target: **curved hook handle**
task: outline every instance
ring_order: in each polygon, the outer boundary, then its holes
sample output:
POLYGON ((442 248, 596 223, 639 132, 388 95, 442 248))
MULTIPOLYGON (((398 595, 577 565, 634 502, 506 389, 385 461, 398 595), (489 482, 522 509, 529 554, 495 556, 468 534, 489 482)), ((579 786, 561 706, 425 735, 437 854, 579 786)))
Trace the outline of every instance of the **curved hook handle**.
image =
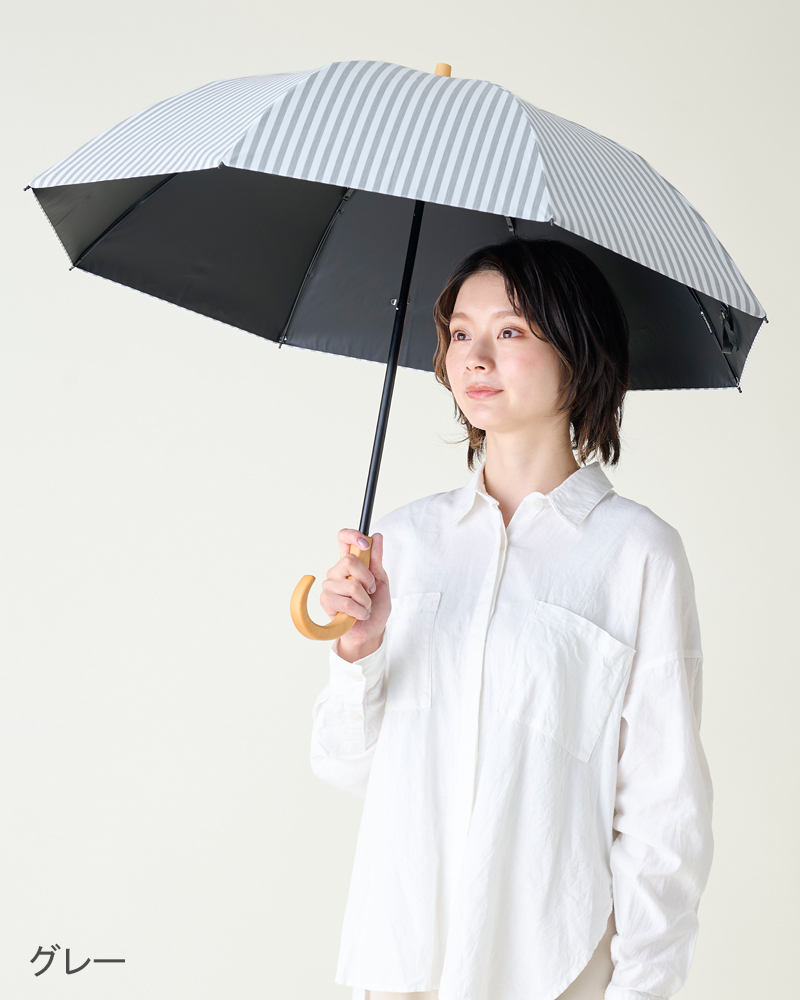
MULTIPOLYGON (((299 632, 307 638, 321 640, 333 640, 345 634, 355 623, 357 619, 341 611, 326 625, 319 625, 310 618, 307 609, 308 594, 316 578, 311 575, 306 575, 299 582, 292 595, 290 605, 292 619, 299 632)), ((350 545, 350 553, 356 555, 365 565, 369 566, 373 537, 366 536, 370 544, 368 549, 361 549, 354 544, 350 545)))

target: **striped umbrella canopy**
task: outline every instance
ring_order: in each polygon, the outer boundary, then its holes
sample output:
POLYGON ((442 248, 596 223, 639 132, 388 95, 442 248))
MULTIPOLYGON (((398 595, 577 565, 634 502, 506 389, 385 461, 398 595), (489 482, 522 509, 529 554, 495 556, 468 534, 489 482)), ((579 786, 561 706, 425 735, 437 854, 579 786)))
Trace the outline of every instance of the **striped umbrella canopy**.
POLYGON ((431 308, 454 264, 471 249, 515 235, 563 240, 586 253, 610 281, 626 314, 630 333, 631 389, 736 388, 765 311, 718 239, 689 201, 637 154, 580 125, 543 110, 491 82, 426 73, 383 61, 343 61, 309 71, 217 81, 158 103, 105 131, 29 183, 73 265, 279 343, 388 363, 360 530, 368 533, 396 365, 432 371, 437 340, 431 308))

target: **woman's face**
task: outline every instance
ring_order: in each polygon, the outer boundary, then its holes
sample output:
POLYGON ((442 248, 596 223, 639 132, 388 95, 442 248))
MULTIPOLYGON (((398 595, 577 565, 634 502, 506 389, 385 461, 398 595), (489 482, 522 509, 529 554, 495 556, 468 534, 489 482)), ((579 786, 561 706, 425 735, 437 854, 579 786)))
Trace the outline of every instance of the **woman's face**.
POLYGON ((534 426, 568 418, 564 414, 556 415, 562 372, 560 359, 548 341, 541 339, 541 330, 536 326, 532 329, 524 318, 516 313, 507 295, 503 276, 493 270, 472 275, 461 285, 450 322, 450 341, 445 361, 448 380, 459 407, 472 425, 487 432, 532 431, 534 426))

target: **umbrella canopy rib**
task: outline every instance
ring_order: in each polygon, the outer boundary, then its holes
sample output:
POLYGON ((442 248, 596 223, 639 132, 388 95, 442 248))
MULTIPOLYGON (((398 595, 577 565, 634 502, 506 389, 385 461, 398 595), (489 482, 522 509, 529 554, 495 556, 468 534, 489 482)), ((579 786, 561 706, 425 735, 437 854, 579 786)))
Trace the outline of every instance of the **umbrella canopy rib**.
POLYGON ((290 325, 299 301, 313 271, 316 262, 336 221, 342 213, 344 207, 352 196, 354 189, 350 188, 345 192, 337 209, 330 221, 313 255, 292 306, 291 310, 278 341, 279 349, 286 342, 290 325))
POLYGON ((126 218, 144 203, 166 184, 177 175, 173 174, 163 179, 137 201, 123 212, 98 236, 83 250, 74 262, 72 267, 78 267, 84 258, 107 236, 126 218))

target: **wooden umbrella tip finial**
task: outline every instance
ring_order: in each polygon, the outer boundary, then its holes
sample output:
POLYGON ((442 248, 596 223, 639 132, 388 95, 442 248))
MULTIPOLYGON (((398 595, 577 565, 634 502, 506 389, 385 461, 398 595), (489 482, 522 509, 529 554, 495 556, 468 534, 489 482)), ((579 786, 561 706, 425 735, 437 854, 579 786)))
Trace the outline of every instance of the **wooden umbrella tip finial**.
POLYGON ((438 63, 435 70, 435 75, 447 77, 450 77, 452 68, 449 64, 443 63, 438 63))

